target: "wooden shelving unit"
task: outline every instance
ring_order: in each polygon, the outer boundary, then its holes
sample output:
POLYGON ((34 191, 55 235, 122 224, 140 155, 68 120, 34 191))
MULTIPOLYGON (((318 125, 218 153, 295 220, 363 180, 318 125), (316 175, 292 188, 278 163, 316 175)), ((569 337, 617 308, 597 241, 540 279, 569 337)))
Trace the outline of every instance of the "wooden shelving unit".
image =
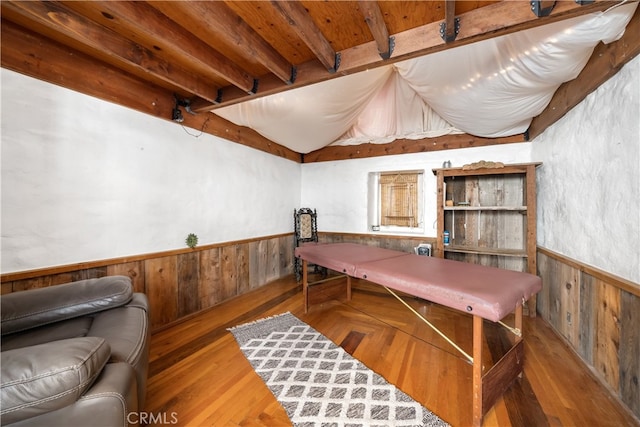
MULTIPOLYGON (((442 168, 432 170, 437 178, 437 243, 434 250, 434 256, 536 274, 536 169, 541 163, 508 164, 500 168, 465 169, 461 168, 442 168), (444 244, 444 230, 449 232, 449 245, 444 244)), ((535 297, 530 300, 527 308, 530 315, 535 315, 535 297)))

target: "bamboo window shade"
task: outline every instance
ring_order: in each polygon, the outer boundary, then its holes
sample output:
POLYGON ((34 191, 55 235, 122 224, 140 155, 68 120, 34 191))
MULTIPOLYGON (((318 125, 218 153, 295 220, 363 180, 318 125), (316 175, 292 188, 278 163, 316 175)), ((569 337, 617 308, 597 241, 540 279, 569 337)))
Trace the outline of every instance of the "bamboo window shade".
POLYGON ((380 193, 381 225, 388 226, 418 227, 418 185, 419 173, 413 172, 409 173, 397 173, 381 174, 379 182, 380 188, 380 193))

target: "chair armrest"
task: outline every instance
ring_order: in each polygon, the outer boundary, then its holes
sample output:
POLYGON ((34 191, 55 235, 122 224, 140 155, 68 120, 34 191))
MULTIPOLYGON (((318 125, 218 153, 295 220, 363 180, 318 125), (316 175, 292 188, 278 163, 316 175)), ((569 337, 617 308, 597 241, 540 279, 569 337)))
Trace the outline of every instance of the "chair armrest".
POLYGON ((1 309, 1 334, 4 335, 72 318, 97 312, 127 304, 132 299, 133 291, 130 279, 125 276, 108 276, 100 278, 84 280, 55 286, 11 293, 4 295, 0 299, 1 309))
POLYGON ((133 307, 142 309, 147 312, 149 311, 149 306, 148 299, 146 295, 142 293, 134 293, 131 300, 125 305, 128 307, 133 307))
POLYGON ((98 426, 121 427, 134 427, 139 425, 142 409, 137 402, 136 381, 136 376, 132 367, 125 363, 107 363, 93 385, 85 393, 79 400, 68 406, 11 424, 10 427, 59 426, 98 426))
POLYGON ((83 337, 57 341, 18 349, 0 352, 1 370, 1 399, 0 422, 4 425, 30 418, 62 408, 76 402, 94 382, 109 359, 111 352, 110 346, 103 338, 89 337, 83 337))

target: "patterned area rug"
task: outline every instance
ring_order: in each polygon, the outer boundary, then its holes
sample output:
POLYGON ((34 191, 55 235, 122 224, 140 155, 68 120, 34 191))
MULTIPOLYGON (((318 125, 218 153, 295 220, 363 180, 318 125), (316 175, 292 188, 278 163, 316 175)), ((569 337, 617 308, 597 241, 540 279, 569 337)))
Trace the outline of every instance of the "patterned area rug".
POLYGON ((295 427, 320 427, 445 426, 449 425, 381 377, 317 331, 291 314, 286 313, 229 329, 237 341, 243 353, 283 407, 295 427))

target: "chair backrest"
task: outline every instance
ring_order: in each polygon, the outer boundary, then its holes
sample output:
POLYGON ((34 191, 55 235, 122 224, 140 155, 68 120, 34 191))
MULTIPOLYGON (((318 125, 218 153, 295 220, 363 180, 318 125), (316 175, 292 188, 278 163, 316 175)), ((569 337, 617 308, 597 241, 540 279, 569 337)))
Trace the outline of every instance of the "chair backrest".
POLYGON ((307 208, 302 208, 298 210, 294 210, 294 225, 296 244, 297 245, 302 242, 318 241, 317 230, 317 215, 315 209, 307 208))

